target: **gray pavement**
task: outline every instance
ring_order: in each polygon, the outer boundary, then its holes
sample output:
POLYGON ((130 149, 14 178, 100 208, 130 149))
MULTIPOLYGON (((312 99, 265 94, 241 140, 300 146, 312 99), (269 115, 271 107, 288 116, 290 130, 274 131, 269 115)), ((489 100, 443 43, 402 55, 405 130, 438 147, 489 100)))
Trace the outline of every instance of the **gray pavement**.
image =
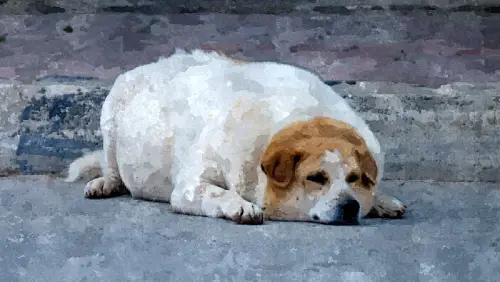
POLYGON ((25 177, 0 179, 0 281, 233 281, 500 281, 500 190, 497 184, 475 183, 434 183, 386 181, 383 190, 396 196, 410 205, 406 219, 390 220, 368 219, 359 227, 336 227, 303 223, 267 222, 261 226, 239 226, 223 220, 172 214, 167 204, 139 201, 126 197, 103 200, 84 200, 83 195, 83 183, 66 184, 52 177, 25 177))

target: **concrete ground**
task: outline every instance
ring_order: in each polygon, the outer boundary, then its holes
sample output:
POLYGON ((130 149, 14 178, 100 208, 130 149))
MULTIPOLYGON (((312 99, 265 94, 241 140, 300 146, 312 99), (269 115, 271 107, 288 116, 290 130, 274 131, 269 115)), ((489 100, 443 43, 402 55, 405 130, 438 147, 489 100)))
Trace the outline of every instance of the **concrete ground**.
POLYGON ((83 198, 83 183, 66 184, 57 179, 37 176, 0 179, 0 281, 329 281, 500 281, 500 190, 496 184, 463 183, 385 182, 383 190, 396 196, 409 205, 409 212, 405 219, 397 220, 367 219, 358 227, 336 227, 306 223, 268 222, 261 226, 240 226, 224 220, 171 214, 168 204, 140 201, 125 197, 102 200, 87 200, 83 198))

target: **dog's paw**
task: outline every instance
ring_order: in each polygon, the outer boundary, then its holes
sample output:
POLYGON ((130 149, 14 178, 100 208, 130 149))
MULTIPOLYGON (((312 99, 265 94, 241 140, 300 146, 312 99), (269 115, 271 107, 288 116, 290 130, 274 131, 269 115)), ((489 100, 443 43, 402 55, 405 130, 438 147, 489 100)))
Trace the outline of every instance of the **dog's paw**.
POLYGON ((123 186, 116 182, 111 181, 107 181, 104 177, 100 177, 93 180, 89 181, 86 185, 84 190, 85 198, 105 198, 117 196, 127 194, 128 190, 123 186))
POLYGON ((400 218, 404 216, 406 212, 407 207, 404 203, 397 199, 393 197, 387 196, 378 196, 374 204, 372 212, 372 216, 375 216, 383 218, 400 218))
POLYGON ((257 206, 242 199, 230 204, 224 212, 225 217, 239 224, 263 224, 263 213, 261 209, 257 206))
POLYGON ((100 177, 95 179, 88 182, 85 187, 84 192, 85 198, 102 198, 104 194, 103 190, 104 192, 105 181, 104 177, 100 177))
POLYGON ((392 198, 389 204, 385 205, 384 208, 384 213, 385 217, 394 218, 398 218, 403 217, 406 212, 407 206, 396 198, 392 198))

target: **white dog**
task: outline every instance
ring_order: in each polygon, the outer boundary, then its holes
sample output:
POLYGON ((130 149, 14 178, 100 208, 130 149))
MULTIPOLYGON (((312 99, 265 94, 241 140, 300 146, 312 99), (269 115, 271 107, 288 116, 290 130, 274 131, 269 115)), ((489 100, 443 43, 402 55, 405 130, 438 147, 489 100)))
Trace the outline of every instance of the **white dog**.
POLYGON ((87 183, 84 194, 88 198, 101 198, 130 193, 134 198, 170 202, 173 210, 180 213, 227 218, 239 223, 262 223, 263 219, 278 220, 309 221, 332 224, 356 224, 363 217, 369 214, 382 217, 401 217, 405 211, 405 205, 392 197, 380 195, 377 190, 382 177, 384 161, 379 143, 367 125, 342 98, 313 73, 294 66, 271 62, 247 62, 234 60, 214 52, 195 50, 190 53, 178 50, 172 55, 150 64, 140 66, 119 76, 116 80, 102 107, 100 123, 103 137, 103 150, 83 156, 71 163, 66 181, 73 182, 84 176, 98 177, 87 183))

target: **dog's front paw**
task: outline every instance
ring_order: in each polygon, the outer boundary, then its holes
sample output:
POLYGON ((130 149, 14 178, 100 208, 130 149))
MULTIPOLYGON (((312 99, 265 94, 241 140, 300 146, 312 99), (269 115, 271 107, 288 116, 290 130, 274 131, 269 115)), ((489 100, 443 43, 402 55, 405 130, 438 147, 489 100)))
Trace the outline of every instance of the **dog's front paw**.
POLYGON ((382 195, 376 197, 374 205, 372 210, 370 214, 372 217, 391 218, 400 218, 404 216, 406 212, 407 207, 404 203, 397 199, 393 197, 382 195))
POLYGON ((257 206, 245 200, 241 199, 242 200, 234 202, 227 206, 226 210, 224 211, 224 215, 229 219, 239 224, 263 224, 263 213, 261 209, 257 206))

